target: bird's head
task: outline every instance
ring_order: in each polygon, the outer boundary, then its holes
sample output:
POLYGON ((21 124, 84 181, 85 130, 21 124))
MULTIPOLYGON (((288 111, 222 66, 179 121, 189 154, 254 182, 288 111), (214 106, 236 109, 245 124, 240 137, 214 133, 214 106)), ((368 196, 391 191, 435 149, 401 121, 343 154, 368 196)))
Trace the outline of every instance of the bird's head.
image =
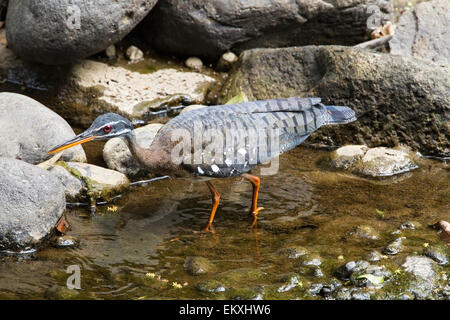
POLYGON ((89 128, 85 131, 71 139, 66 141, 51 149, 48 153, 55 153, 89 141, 98 140, 107 140, 116 137, 125 137, 132 134, 133 130, 133 126, 131 122, 125 118, 115 113, 108 113, 97 117, 89 128))

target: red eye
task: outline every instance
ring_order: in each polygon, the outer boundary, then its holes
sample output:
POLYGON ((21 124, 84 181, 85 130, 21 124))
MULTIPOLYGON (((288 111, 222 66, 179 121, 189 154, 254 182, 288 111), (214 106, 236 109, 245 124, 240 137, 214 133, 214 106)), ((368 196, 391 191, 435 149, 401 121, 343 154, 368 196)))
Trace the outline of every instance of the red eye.
POLYGON ((112 129, 113 128, 109 125, 107 125, 103 127, 103 131, 106 133, 109 133, 112 129))

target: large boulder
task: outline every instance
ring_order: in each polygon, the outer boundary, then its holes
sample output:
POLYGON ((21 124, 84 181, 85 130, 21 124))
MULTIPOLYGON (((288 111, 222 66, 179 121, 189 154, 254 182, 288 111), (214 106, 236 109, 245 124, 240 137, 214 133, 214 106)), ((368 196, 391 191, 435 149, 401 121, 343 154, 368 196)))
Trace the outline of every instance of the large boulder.
MULTIPOLYGON (((76 135, 68 123, 60 116, 40 103, 31 98, 20 94, 5 92, 0 92, 0 156, 19 159, 34 164, 39 163, 49 158, 48 150, 64 141, 70 139, 76 135)), ((81 146, 78 146, 64 151, 62 158, 67 161, 75 161, 86 162, 86 156, 81 146)))
POLYGON ((450 68, 446 66, 439 66, 420 59, 371 52, 354 48, 335 46, 308 46, 274 49, 254 49, 243 52, 224 86, 220 99, 222 103, 241 92, 245 93, 250 100, 255 100, 296 96, 304 97, 311 96, 321 97, 326 104, 339 105, 347 105, 356 111, 358 121, 344 126, 329 126, 321 128, 307 141, 330 145, 365 144, 369 147, 407 145, 426 154, 440 156, 450 156, 450 68))
POLYGON ((216 80, 209 76, 194 72, 187 72, 173 68, 161 69, 151 73, 144 73, 134 72, 121 67, 110 66, 104 63, 87 60, 83 60, 73 66, 68 76, 66 84, 60 91, 61 99, 77 102, 73 104, 76 112, 83 112, 87 110, 80 110, 79 105, 88 106, 95 109, 88 109, 84 117, 92 119, 92 110, 100 113, 109 112, 117 112, 128 118, 152 118, 152 112, 168 105, 191 104, 204 103, 209 88, 216 80))
POLYGON ((188 1, 178 0, 160 0, 143 23, 143 31, 149 42, 156 48, 166 53, 204 57, 216 61, 225 51, 232 50, 238 53, 246 49, 258 47, 279 47, 293 45, 324 44, 336 44, 351 45, 367 40, 370 32, 381 24, 391 19, 393 9, 391 0, 352 0, 340 1, 292 0, 288 1, 258 0, 251 1, 241 0, 215 0, 211 1, 195 0, 188 1))
POLYGON ((419 3, 414 9, 406 11, 400 18, 397 25, 396 31, 389 43, 392 54, 412 56, 428 59, 437 63, 450 64, 450 38, 449 34, 450 26, 450 2, 447 0, 435 0, 427 2, 419 3))
POLYGON ((49 235, 62 215, 66 205, 65 200, 64 190, 62 185, 57 178, 45 170, 36 166, 14 159, 0 157, 0 250, 8 250, 15 251, 22 250, 36 246, 49 235))
POLYGON ((16 0, 9 3, 6 20, 8 44, 15 53, 25 59, 46 64, 66 64, 78 59, 86 57, 103 50, 112 44, 120 40, 136 26, 147 14, 158 0, 140 0, 120 1, 100 0, 96 1, 82 0, 74 1, 36 0, 32 1, 16 0))

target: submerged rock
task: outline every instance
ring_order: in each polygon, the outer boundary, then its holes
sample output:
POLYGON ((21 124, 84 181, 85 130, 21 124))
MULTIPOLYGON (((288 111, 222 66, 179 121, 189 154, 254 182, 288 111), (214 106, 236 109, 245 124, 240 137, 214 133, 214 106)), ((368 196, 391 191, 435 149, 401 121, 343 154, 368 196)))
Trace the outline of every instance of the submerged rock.
POLYGON ((383 249, 383 253, 389 255, 395 255, 403 251, 404 249, 404 247, 402 243, 405 238, 406 237, 399 237, 390 243, 383 249))
POLYGON ((57 178, 45 170, 25 162, 14 159, 0 157, 0 250, 5 250, 18 251, 37 246, 54 230, 55 226, 62 215, 66 205, 65 201, 64 188, 57 178))
MULTIPOLYGON (((147 173, 133 157, 125 142, 120 138, 113 138, 106 142, 103 149, 103 157, 109 169, 118 171, 129 176, 134 176, 143 175, 147 173)), ((139 145, 145 147, 149 147, 158 131, 163 125, 161 124, 154 123, 135 129, 136 139, 139 145)))
POLYGON ((68 162, 63 164, 62 164, 70 173, 82 181, 87 189, 87 195, 92 199, 102 198, 107 199, 113 195, 121 192, 128 187, 130 182, 126 176, 122 173, 94 165, 83 163, 68 162))
MULTIPOLYGON (((75 136, 74 132, 68 123, 56 113, 35 100, 26 96, 19 94, 7 92, 0 92, 0 156, 14 158, 34 164, 40 163, 52 156, 47 153, 53 147, 75 136)), ((66 161, 77 161, 86 162, 86 156, 81 146, 78 146, 65 150, 61 158, 66 161)))
POLYGON ((276 1, 216 0, 212 1, 194 0, 189 1, 175 0, 161 0, 145 20, 142 28, 149 42, 158 50, 165 53, 203 57, 215 61, 225 52, 232 49, 237 55, 244 49, 259 47, 282 47, 296 45, 319 44, 335 44, 352 45, 369 39, 370 32, 379 25, 373 25, 366 23, 375 12, 380 24, 390 19, 393 10, 391 1, 383 0, 358 0, 318 2, 314 0, 292 1, 276 1))
POLYGON ((360 238, 364 238, 368 239, 375 240, 379 238, 379 234, 373 227, 366 225, 360 225, 350 232, 351 235, 356 236, 360 238))
POLYGON ((448 263, 448 254, 446 248, 442 246, 435 245, 424 248, 423 253, 426 256, 432 259, 440 265, 444 265, 448 263))
POLYGON ((396 31, 389 43, 391 53, 397 55, 413 56, 427 59, 437 63, 450 65, 450 41, 448 35, 448 30, 450 30, 450 2, 447 0, 434 0, 417 4, 412 10, 408 10, 404 12, 398 21, 396 31))
POLYGON ((192 275, 200 275, 208 273, 212 268, 212 267, 210 263, 207 258, 201 257, 187 257, 185 261, 184 266, 186 272, 192 275))
POLYGON ((79 243, 79 242, 76 238, 69 236, 65 235, 65 236, 56 237, 55 246, 60 248, 73 247, 77 246, 79 243))
POLYGON ((425 154, 450 157, 450 128, 448 124, 450 99, 449 67, 441 67, 415 58, 397 56, 348 47, 330 46, 307 46, 275 49, 255 49, 244 51, 223 86, 220 102, 225 102, 241 92, 245 93, 249 100, 258 100, 296 96, 320 96, 325 104, 346 105, 355 110, 358 121, 342 126, 326 126, 315 132, 306 142, 311 143, 319 143, 328 145, 365 144, 370 147, 406 145, 425 154))
POLYGON ((112 1, 108 0, 91 1, 83 0, 71 4, 64 1, 55 1, 37 0, 32 2, 26 1, 10 1, 6 17, 8 46, 18 55, 25 59, 46 64, 66 64, 81 58, 84 58, 101 51, 120 40, 136 26, 156 4, 157 0, 112 1))

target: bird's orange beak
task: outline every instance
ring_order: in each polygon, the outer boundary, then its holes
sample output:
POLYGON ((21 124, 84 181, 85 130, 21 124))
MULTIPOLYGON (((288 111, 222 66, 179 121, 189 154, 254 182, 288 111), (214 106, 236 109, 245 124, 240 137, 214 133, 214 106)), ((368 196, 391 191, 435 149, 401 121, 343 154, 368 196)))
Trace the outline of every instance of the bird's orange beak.
POLYGON ((92 140, 97 136, 93 135, 87 137, 85 133, 83 133, 79 135, 55 147, 49 151, 47 153, 51 154, 64 150, 83 143, 88 142, 92 140))

